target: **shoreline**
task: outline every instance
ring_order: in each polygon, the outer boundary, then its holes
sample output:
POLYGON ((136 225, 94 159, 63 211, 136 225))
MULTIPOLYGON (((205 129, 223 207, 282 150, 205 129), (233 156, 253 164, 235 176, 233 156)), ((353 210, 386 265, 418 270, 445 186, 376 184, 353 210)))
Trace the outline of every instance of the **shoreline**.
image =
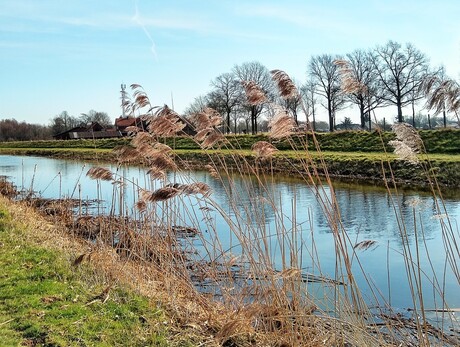
MULTIPOLYGON (((305 152, 305 157, 300 157, 303 153, 299 151, 280 151, 268 161, 259 161, 252 152, 247 150, 207 150, 176 150, 173 151, 180 168, 184 170, 203 170, 205 166, 211 162, 216 166, 220 162, 225 162, 225 170, 232 172, 233 170, 250 172, 281 174, 287 177, 305 179, 306 167, 313 169, 310 165, 314 165, 320 176, 326 177, 325 171, 321 161, 325 164, 328 176, 333 179, 350 182, 357 182, 384 187, 411 188, 429 191, 438 187, 442 191, 447 191, 460 189, 460 155, 437 155, 433 154, 420 156, 420 162, 417 166, 398 159, 395 155, 382 153, 342 152, 326 152, 319 154, 315 152, 305 152), (240 166, 242 158, 245 165, 240 166)), ((65 148, 0 148, 0 155, 16 155, 35 156, 109 163, 117 163, 117 158, 111 149, 65 148)), ((127 165, 142 165, 142 162, 131 162, 127 165)))

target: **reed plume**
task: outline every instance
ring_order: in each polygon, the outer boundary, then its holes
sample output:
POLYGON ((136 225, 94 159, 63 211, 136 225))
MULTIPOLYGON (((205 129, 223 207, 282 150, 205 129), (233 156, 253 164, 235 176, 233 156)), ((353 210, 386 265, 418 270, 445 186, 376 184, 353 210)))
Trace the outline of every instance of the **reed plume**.
POLYGON ((153 181, 154 180, 159 180, 164 179, 166 175, 164 171, 160 169, 156 166, 153 166, 148 169, 147 173, 153 181))
POLYGON ((276 113, 274 117, 270 120, 268 125, 270 129, 269 136, 272 138, 282 138, 290 136, 295 128, 296 124, 293 118, 287 114, 287 113, 284 109, 277 105, 273 105, 274 109, 276 113))
POLYGON ((197 182, 189 184, 181 185, 179 189, 185 194, 188 195, 193 195, 200 194, 204 196, 205 197, 209 196, 211 193, 211 188, 206 184, 202 182, 197 182))
POLYGON ((212 108, 206 107, 201 111, 197 113, 192 116, 192 121, 195 126, 196 131, 199 132, 202 130, 209 128, 213 128, 222 125, 222 118, 220 114, 216 110, 212 108))
POLYGON ((359 81, 355 73, 351 67, 348 61, 341 59, 334 60, 334 64, 338 67, 341 78, 341 89, 344 93, 349 94, 353 94, 364 95, 368 93, 368 89, 366 85, 359 81))
POLYGON ((374 240, 364 240, 360 242, 359 242, 353 246, 354 249, 363 250, 363 251, 368 249, 376 245, 378 243, 374 240))
POLYGON ((113 174, 111 171, 105 168, 99 167, 93 167, 88 170, 88 171, 86 175, 92 179, 98 179, 106 181, 110 181, 114 179, 113 174))
POLYGON ((267 97, 266 97, 265 93, 257 83, 253 81, 243 81, 241 82, 244 88, 246 95, 248 103, 253 106, 262 104, 263 103, 267 101, 267 97))
POLYGON ((415 128, 411 125, 407 123, 397 123, 392 126, 392 129, 396 135, 396 140, 389 141, 388 144, 394 147, 394 152, 398 157, 400 159, 408 162, 414 164, 418 164, 419 162, 417 155, 423 147, 423 142, 420 136, 415 128))
POLYGON ((140 158, 140 154, 138 150, 135 148, 131 146, 119 146, 114 148, 112 152, 116 155, 118 164, 119 163, 126 163, 136 161, 140 158))
POLYGON ((147 94, 143 89, 141 85, 137 84, 131 84, 131 89, 134 90, 133 94, 134 98, 134 103, 138 108, 142 108, 151 105, 150 102, 149 98, 147 94))
POLYGON ((162 106, 164 107, 158 109, 155 113, 154 116, 149 118, 148 125, 148 131, 152 134, 159 137, 168 137, 176 135, 180 132, 185 128, 186 124, 182 122, 180 116, 176 112, 172 110, 166 105, 162 106))
POLYGON ((154 140, 153 136, 147 132, 139 132, 138 131, 131 141, 131 144, 135 147, 137 147, 142 144, 152 143, 154 140))
POLYGON ((213 178, 218 179, 220 177, 219 173, 213 165, 208 164, 204 166, 206 167, 205 168, 213 178))
POLYGON ((281 70, 272 70, 270 72, 272 76, 273 81, 277 84, 279 92, 281 97, 285 99, 290 99, 294 98, 299 97, 299 93, 295 85, 287 73, 281 70))
POLYGON ((277 148, 270 143, 265 141, 259 141, 255 143, 254 143, 251 148, 255 153, 257 158, 263 159, 267 159, 273 156, 273 154, 277 152, 278 150, 277 148))
POLYGON ((176 196, 180 193, 180 190, 176 188, 169 186, 165 187, 163 187, 153 192, 151 192, 145 191, 141 192, 141 199, 145 201, 152 202, 166 201, 176 196))
POLYGON ((421 85, 420 89, 423 94, 427 96, 426 108, 434 110, 435 113, 448 112, 456 113, 458 119, 458 112, 460 108, 460 85, 455 81, 449 78, 444 78, 444 79, 435 73, 428 76, 421 85))
POLYGON ((202 148, 206 149, 210 148, 219 143, 225 141, 225 138, 220 131, 215 128, 222 124, 222 118, 220 114, 215 110, 208 107, 193 115, 192 120, 193 123, 197 132, 194 138, 201 146, 202 148))

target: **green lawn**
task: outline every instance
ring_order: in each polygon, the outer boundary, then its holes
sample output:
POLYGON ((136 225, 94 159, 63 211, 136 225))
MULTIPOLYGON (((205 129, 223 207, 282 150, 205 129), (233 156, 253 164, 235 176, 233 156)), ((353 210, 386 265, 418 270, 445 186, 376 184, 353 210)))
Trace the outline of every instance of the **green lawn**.
POLYGON ((161 310, 152 306, 147 298, 138 295, 129 290, 115 286, 110 288, 108 298, 104 295, 100 296, 108 286, 102 279, 97 277, 88 263, 75 268, 62 252, 41 246, 31 233, 13 221, 5 208, 0 202, 0 346, 135 346, 167 346, 167 329, 163 323, 165 319, 164 314, 161 310))

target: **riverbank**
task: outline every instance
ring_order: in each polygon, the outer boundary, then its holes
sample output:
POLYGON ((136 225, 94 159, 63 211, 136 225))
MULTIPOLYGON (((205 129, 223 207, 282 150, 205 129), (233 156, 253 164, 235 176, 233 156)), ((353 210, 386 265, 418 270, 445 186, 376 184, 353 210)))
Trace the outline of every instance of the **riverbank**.
MULTIPOLYGON (((156 281, 145 282, 146 274, 153 276, 154 271, 151 267, 147 270, 138 265, 120 261, 113 250, 93 246, 71 236, 57 224, 51 223, 25 204, 12 202, 0 195, 0 264, 1 272, 0 309, 0 346, 193 346, 196 342, 208 340, 208 336, 197 329, 184 326, 183 320, 194 316, 198 319, 203 313, 198 311, 199 305, 177 295, 179 291, 166 291, 171 282, 163 278, 160 273, 155 272, 156 281)), ((209 345, 219 345, 210 341, 209 345)), ((196 320, 190 320, 191 325, 196 320)))
POLYGON ((202 294, 191 287, 189 278, 170 272, 172 264, 122 258, 119 253, 99 242, 88 242, 76 236, 63 226, 60 205, 63 201, 56 201, 41 213, 28 202, 13 202, 0 195, 0 265, 2 269, 0 297, 0 345, 5 346, 126 346, 271 346, 275 347, 296 345, 309 346, 364 346, 363 341, 372 341, 371 345, 390 345, 382 340, 391 336, 382 335, 373 328, 366 328, 342 321, 338 325, 335 318, 311 314, 316 310, 316 306, 297 312, 291 307, 279 308, 268 303, 258 302, 243 304, 239 307, 225 306, 211 295, 202 294))
MULTIPOLYGON (((438 185, 443 189, 460 188, 460 155, 446 154, 435 154, 418 155, 420 163, 416 165, 400 160, 393 153, 373 152, 310 152, 284 150, 277 153, 268 161, 259 161, 251 150, 181 150, 174 150, 180 169, 191 170, 202 169, 211 162, 215 165, 225 166, 226 169, 239 171, 244 168, 248 171, 259 170, 259 172, 278 173, 295 177, 305 177, 305 162, 310 166, 314 165, 320 175, 325 176, 325 166, 329 177, 342 179, 363 181, 382 186, 396 184, 403 187, 412 187, 428 189, 433 185, 438 185), (242 166, 242 162, 247 164, 242 166)), ((117 158, 111 149, 87 148, 4 148, 0 148, 0 154, 38 156, 66 159, 108 162, 116 162, 117 158)))
MULTIPOLYGON (((317 308, 312 300, 293 301, 284 299, 296 295, 297 300, 303 291, 292 291, 303 281, 297 282, 299 271, 294 268, 276 272, 271 271, 261 272, 259 262, 254 263, 255 267, 245 282, 251 285, 251 279, 255 277, 258 281, 273 280, 260 287, 260 297, 252 304, 248 304, 233 286, 229 287, 232 292, 220 291, 216 297, 209 295, 201 295, 193 288, 193 282, 181 282, 189 278, 184 271, 181 276, 170 276, 181 272, 170 260, 170 256, 178 256, 177 249, 169 248, 175 252, 158 256, 149 243, 144 243, 145 235, 140 227, 143 223, 131 222, 123 217, 119 223, 109 224, 95 221, 110 221, 102 216, 85 216, 80 220, 78 213, 69 217, 58 201, 46 201, 39 199, 36 204, 34 200, 25 201, 28 205, 43 206, 42 212, 48 217, 45 225, 62 225, 65 219, 71 229, 64 231, 64 236, 73 237, 80 231, 83 239, 90 240, 83 249, 69 253, 67 264, 78 262, 84 266, 94 265, 93 271, 98 271, 105 280, 98 290, 86 297, 105 300, 104 292, 107 288, 112 296, 112 282, 118 287, 130 287, 152 300, 153 306, 166 314, 166 328, 196 344, 233 346, 264 345, 270 346, 295 345, 300 337, 304 340, 296 345, 322 345, 353 346, 386 345, 383 340, 390 341, 384 330, 379 331, 379 323, 371 325, 346 312, 355 312, 344 300, 343 305, 332 306, 332 310, 315 312, 317 308), (104 241, 122 240, 126 241, 111 243, 115 249, 103 246, 104 241), (226 306, 221 308, 219 295, 225 295, 226 306), (142 254, 147 257, 135 263, 130 260, 142 254), (128 257, 120 258, 120 249, 128 257), (338 321, 336 313, 341 313, 345 311, 338 321), (112 226, 103 230, 102 225, 112 226), (97 230, 88 228, 93 225, 97 230)), ((206 280, 230 275, 228 270, 237 267, 239 256, 224 259, 218 256, 211 262, 196 263, 192 266, 186 266, 187 270, 199 270, 195 274, 206 280)), ((389 319, 398 319, 396 329, 411 329, 410 340, 416 323, 408 317, 401 320, 392 315, 389 319)), ((24 216, 30 216, 34 222, 42 219, 30 209, 30 213, 14 214, 14 220, 26 220, 24 216)), ((48 228, 46 239, 57 246, 61 243, 52 228, 48 228)), ((444 338, 440 331, 429 328, 425 332, 444 338)), ((155 214, 145 213, 153 227, 158 224, 151 220, 155 214)), ((253 254, 255 244, 251 241, 247 254, 253 254)), ((177 163, 187 168, 187 162, 177 158, 177 163)), ((175 204, 166 215, 179 210, 175 204)), ((174 239, 171 233, 165 240, 171 243, 174 239)), ((386 327, 393 329, 392 323, 386 322, 386 327)), ((289 237, 283 226, 283 237, 289 237)), ((35 232, 36 225, 31 223, 31 228, 35 232)), ((239 225, 244 228, 246 219, 239 225)), ((183 341, 182 345, 194 345, 183 341)), ((222 242, 216 239, 215 246, 222 242)), ((227 278, 234 283, 234 277, 227 278)), ((236 153, 228 153, 229 158, 236 153)), ((314 241, 318 245, 318 235, 314 241)), ((328 251, 333 242, 329 242, 328 251)), ((223 154, 218 151, 215 156, 223 154)))

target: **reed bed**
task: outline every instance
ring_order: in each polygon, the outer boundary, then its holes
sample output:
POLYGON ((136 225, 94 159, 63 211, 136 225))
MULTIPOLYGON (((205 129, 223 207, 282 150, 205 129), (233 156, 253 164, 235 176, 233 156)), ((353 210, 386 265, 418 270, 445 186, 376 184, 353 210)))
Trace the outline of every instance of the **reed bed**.
MULTIPOLYGON (((255 165, 239 154, 221 156, 214 151, 206 168, 214 179, 220 182, 228 198, 229 207, 219 206, 213 199, 213 192, 205 182, 191 181, 187 174, 187 165, 174 155, 171 147, 165 144, 165 138, 184 135, 185 121, 169 107, 154 107, 140 85, 133 85, 133 101, 126 105, 134 115, 141 115, 147 125, 142 131, 133 128, 131 143, 115 149, 120 168, 134 161, 143 160, 147 169, 145 185, 132 181, 120 174, 103 167, 92 168, 86 173, 100 185, 104 180, 113 184, 113 201, 107 213, 100 214, 89 208, 82 208, 82 202, 69 201, 65 204, 34 199, 28 201, 51 219, 64 225, 73 235, 88 241, 88 251, 74 257, 75 265, 92 260, 100 247, 114 250, 112 254, 132 272, 109 273, 113 281, 131 280, 146 293, 151 283, 167 293, 171 306, 180 303, 176 315, 187 333, 194 332, 203 345, 242 346, 258 345, 271 346, 454 346, 460 343, 458 331, 449 331, 449 327, 459 326, 453 314, 455 310, 443 298, 443 274, 436 274, 432 280, 432 292, 441 299, 436 301, 436 323, 425 317, 424 296, 434 294, 423 292, 421 283, 426 276, 419 260, 424 249, 423 225, 417 221, 417 211, 414 205, 413 216, 417 230, 409 231, 396 198, 399 188, 395 183, 390 160, 381 162, 384 179, 398 223, 406 276, 412 295, 412 312, 405 316, 393 311, 390 298, 382 294, 386 289, 376 287, 361 267, 359 253, 375 246, 375 240, 354 241, 345 227, 326 162, 322 159, 320 146, 313 131, 307 137, 293 132, 294 120, 279 105, 270 105, 276 113, 270 123, 270 137, 283 140, 290 144, 302 166, 296 169, 315 196, 333 236, 331 251, 335 254, 335 276, 327 276, 322 271, 315 243, 315 228, 297 223, 296 200, 292 199, 291 206, 279 206, 279 193, 271 189, 274 178, 273 156, 278 150, 265 140, 251 146, 256 158, 255 165), (372 298, 364 297, 356 276, 363 276, 371 290, 372 298), (415 254, 408 240, 409 232, 417 232, 415 254), (136 201, 129 201, 123 196, 126 189, 135 191, 136 201), (216 214, 226 222, 226 230, 220 230, 215 221, 216 214), (232 178, 235 173, 245 178, 242 186, 236 186, 232 178), (268 229, 266 219, 274 218, 274 229, 268 229), (352 263, 359 263, 359 275, 352 263), (222 242, 223 232, 230 241, 222 242), (311 153, 311 141, 316 150, 311 153)), ((445 263, 460 284, 458 230, 447 215, 436 179, 428 164, 424 169, 435 201, 444 240, 445 263)), ((215 110, 205 108, 191 119, 196 135, 187 135, 205 151, 238 148, 228 142, 220 131, 222 118, 215 110)), ((417 160, 416 153, 424 153, 423 142, 408 124, 395 125, 396 140, 392 143, 396 153, 408 165, 424 165, 417 160)), ((276 69, 272 74, 283 98, 298 97, 298 92, 287 74, 276 69)), ((244 81, 249 103, 256 105, 267 101, 263 92, 253 81, 244 81)), ((2 184, 0 190, 9 192, 2 184)))

